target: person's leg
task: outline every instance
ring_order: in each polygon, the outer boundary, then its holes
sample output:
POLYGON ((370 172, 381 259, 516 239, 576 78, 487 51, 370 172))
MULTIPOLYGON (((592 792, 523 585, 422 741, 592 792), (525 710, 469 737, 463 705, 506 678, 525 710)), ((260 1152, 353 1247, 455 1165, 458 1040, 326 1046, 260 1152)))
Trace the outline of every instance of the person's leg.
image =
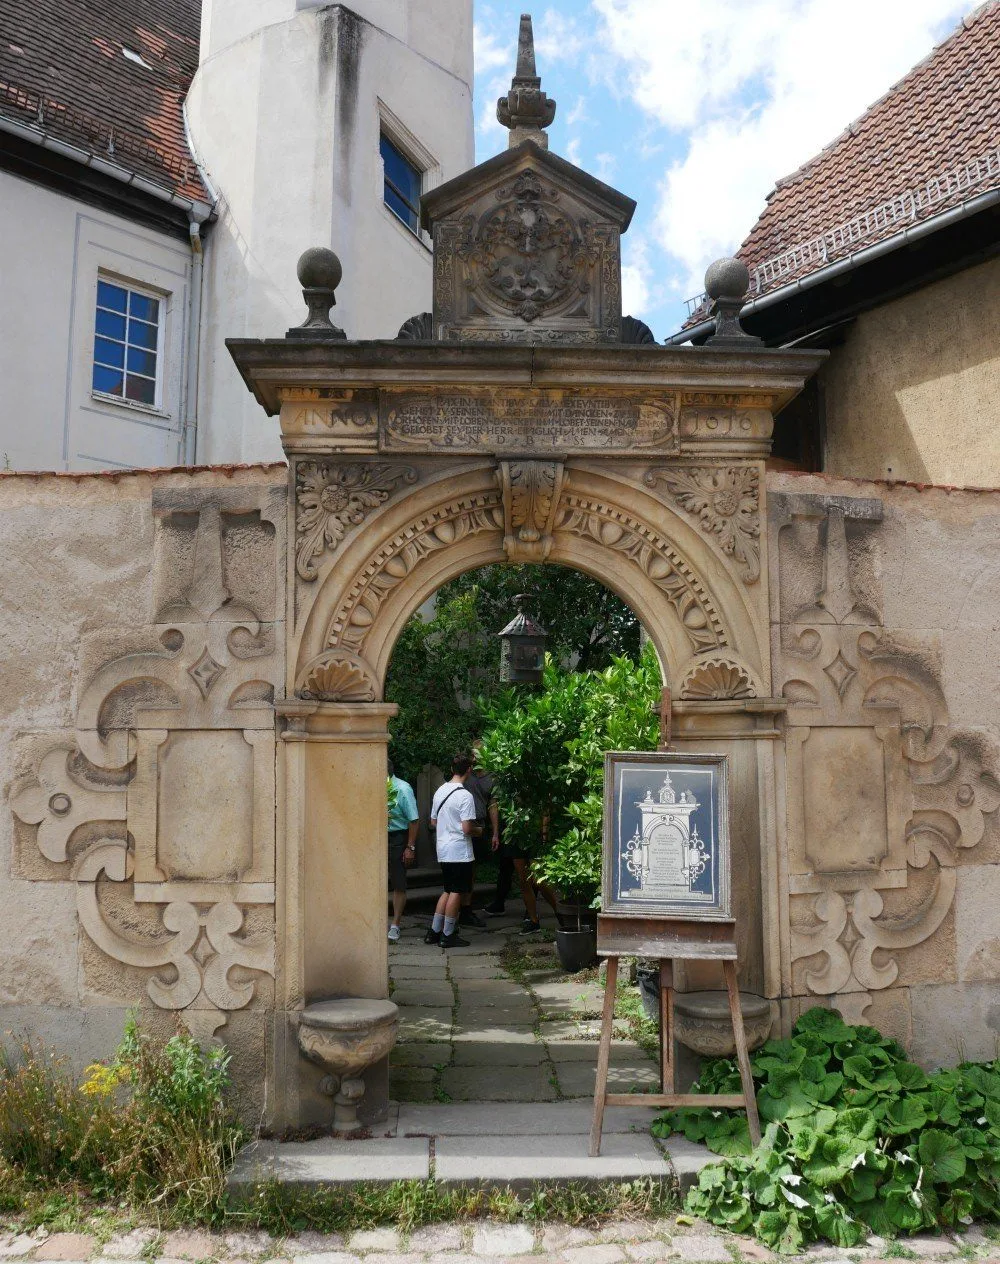
POLYGON ((504 913, 506 901, 510 894, 512 888, 515 869, 515 862, 506 850, 502 849, 498 854, 498 875, 496 889, 493 901, 485 907, 484 911, 489 914, 500 915, 504 913))
POLYGON ((533 925, 538 925, 537 904, 534 888, 528 870, 528 861, 524 858, 518 857, 512 861, 517 873, 526 910, 526 921, 530 921, 533 925))
POLYGON ((431 926, 425 936, 424 942, 428 944, 439 944, 443 931, 445 916, 445 910, 450 897, 448 891, 443 891, 436 904, 431 926))
POLYGON ((449 865, 445 877, 445 886, 448 893, 445 903, 441 942, 442 947, 460 947, 469 946, 469 942, 458 935, 457 928, 462 908, 462 898, 471 887, 471 876, 473 864, 469 862, 449 865))
POLYGON ((396 942, 399 938, 400 921, 406 904, 407 874, 403 857, 406 844, 406 833, 402 831, 395 831, 389 833, 389 875, 393 896, 393 914, 389 932, 389 939, 396 942))

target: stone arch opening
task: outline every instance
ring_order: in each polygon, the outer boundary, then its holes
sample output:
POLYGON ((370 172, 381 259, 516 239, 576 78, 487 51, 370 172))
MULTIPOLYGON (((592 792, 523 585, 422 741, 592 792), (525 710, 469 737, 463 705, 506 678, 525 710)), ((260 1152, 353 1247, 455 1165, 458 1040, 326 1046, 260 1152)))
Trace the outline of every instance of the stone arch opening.
POLYGON ((381 699, 393 647, 409 616, 451 578, 478 567, 512 561, 550 561, 587 574, 609 588, 638 614, 657 652, 665 682, 679 695, 694 672, 707 660, 731 667, 747 692, 760 693, 767 670, 766 646, 761 644, 743 581, 712 546, 710 535, 694 526, 643 480, 649 469, 610 471, 582 463, 561 465, 549 532, 537 540, 519 541, 511 524, 496 464, 425 471, 416 465, 384 468, 383 480, 414 481, 414 489, 388 495, 384 507, 367 520, 320 575, 318 590, 312 591, 289 684, 297 695, 330 701, 373 702, 381 699))

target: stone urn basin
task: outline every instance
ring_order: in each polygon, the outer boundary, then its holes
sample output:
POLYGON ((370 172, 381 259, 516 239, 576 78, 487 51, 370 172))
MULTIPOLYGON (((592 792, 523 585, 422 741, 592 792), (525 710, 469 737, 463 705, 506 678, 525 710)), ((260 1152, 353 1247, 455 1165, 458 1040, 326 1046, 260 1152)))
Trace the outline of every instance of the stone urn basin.
POLYGON ((353 998, 340 998, 311 1004, 301 1012, 298 1031, 299 1048, 304 1057, 322 1067, 327 1073, 320 1082, 320 1091, 334 1096, 334 1133, 349 1134, 359 1128, 358 1108, 365 1092, 364 1072, 388 1054, 396 1042, 398 1031, 398 1008, 391 1001, 353 998))
MULTIPOLYGON (((687 1048, 705 1057, 732 1057, 735 1053, 734 1035, 729 1009, 728 994, 724 991, 701 991, 685 993, 674 992, 674 1028, 676 1039, 687 1048)), ((758 995, 740 991, 739 996, 748 1050, 758 1049, 767 1039, 772 1025, 771 1007, 767 999, 758 995)))

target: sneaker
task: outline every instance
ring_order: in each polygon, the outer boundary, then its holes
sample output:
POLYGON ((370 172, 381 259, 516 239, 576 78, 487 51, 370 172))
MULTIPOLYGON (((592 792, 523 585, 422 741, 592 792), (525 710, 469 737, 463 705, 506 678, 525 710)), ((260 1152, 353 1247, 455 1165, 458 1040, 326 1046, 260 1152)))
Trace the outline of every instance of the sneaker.
POLYGON ((391 942, 398 942, 400 939, 400 926, 393 924, 391 924, 388 930, 388 940, 391 942))
POLYGON ((436 931, 429 928, 424 937, 423 942, 428 945, 440 945, 442 936, 440 931, 436 931))
POLYGON ((540 923, 536 921, 532 921, 528 918, 524 918, 519 933, 523 935, 531 934, 540 931, 540 923))
POLYGON ((456 931, 449 935, 441 935, 440 944, 442 948, 449 948, 470 946, 470 941, 463 938, 456 931))
POLYGON ((484 907, 483 912, 488 916, 501 916, 505 914, 505 903, 495 900, 484 907))
POLYGON ((486 928, 487 922, 485 918, 477 912, 469 908, 463 908, 460 912, 458 924, 464 926, 470 926, 482 929, 486 928))

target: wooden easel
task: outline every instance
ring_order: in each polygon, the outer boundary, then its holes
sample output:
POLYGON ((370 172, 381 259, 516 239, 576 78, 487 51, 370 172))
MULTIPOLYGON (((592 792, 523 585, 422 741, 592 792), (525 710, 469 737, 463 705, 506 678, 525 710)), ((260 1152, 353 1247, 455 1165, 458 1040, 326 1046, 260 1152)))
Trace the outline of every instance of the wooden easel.
MULTIPOLYGON (((737 951, 734 921, 700 922, 639 916, 602 915, 598 916, 597 954, 607 959, 607 967, 589 1153, 592 1158, 600 1153, 605 1106, 701 1107, 710 1106, 746 1109, 751 1143, 760 1144, 760 1127, 737 984, 737 951), (675 1092, 673 1009, 673 962, 677 960, 714 960, 722 962, 742 1089, 740 1094, 680 1094, 675 1092), (622 955, 657 959, 659 963, 660 1058, 660 1093, 608 1093, 607 1088, 619 959, 622 955)), ((660 751, 669 750, 671 731, 671 703, 669 690, 664 687, 660 712, 660 751)))
POLYGON ((598 922, 598 955, 608 958, 590 1145, 590 1157, 599 1155, 605 1107, 645 1105, 658 1107, 713 1106, 746 1109, 752 1144, 760 1143, 760 1129, 736 976, 737 951, 733 921, 707 923, 655 918, 599 915, 598 922), (720 960, 724 971, 742 1088, 740 1094, 706 1094, 676 1093, 673 1048, 673 960, 720 960), (607 1089, 619 956, 651 957, 659 960, 660 1060, 660 1093, 608 1093, 607 1089))

